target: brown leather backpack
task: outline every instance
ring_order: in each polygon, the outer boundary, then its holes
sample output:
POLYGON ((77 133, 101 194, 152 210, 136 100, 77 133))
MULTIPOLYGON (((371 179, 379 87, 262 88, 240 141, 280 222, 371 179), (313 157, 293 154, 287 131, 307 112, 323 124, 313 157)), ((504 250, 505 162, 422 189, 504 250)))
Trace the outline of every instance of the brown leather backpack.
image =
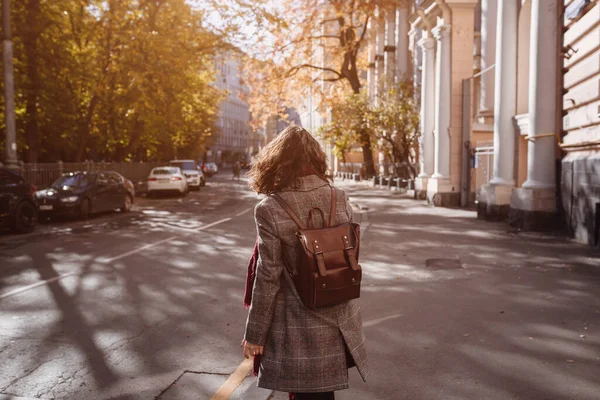
POLYGON ((297 225, 299 229, 296 234, 301 246, 302 250, 296 270, 286 267, 305 306, 310 309, 314 309, 343 303, 360 296, 360 286, 362 278, 362 271, 358 262, 360 238, 360 228, 358 224, 349 222, 335 226, 336 204, 336 191, 332 186, 331 191, 331 205, 330 220, 328 224, 323 213, 319 208, 310 209, 307 224, 303 223, 289 205, 277 194, 271 195, 280 205, 297 225), (315 211, 320 212, 323 219, 324 228, 313 228, 312 218, 315 211))

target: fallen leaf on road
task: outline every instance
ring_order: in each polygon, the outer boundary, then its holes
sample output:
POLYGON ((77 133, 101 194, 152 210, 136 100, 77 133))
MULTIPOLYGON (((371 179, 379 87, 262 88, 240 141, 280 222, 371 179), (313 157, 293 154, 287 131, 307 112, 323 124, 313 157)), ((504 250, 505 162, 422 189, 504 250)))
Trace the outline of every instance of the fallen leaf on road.
POLYGON ((573 360, 566 360, 566 362, 571 363, 575 363, 575 361, 573 360))
POLYGON ((580 335, 580 338, 586 338, 586 336, 584 335, 580 335))
POLYGON ((500 311, 500 314, 504 314, 504 311, 500 311))
POLYGON ((469 335, 471 334, 465 334, 462 336, 467 337, 471 336, 469 335))

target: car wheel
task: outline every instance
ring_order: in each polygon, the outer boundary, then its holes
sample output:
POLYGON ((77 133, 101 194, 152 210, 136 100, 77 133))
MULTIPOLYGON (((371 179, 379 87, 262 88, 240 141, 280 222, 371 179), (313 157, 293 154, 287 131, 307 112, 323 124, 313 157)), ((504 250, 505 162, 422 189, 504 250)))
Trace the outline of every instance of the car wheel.
POLYGON ((120 209, 121 212, 126 213, 130 211, 132 207, 133 203, 132 197, 130 195, 126 195, 124 199, 124 203, 122 207, 120 209))
POLYGON ((14 219, 11 225, 11 229, 15 232, 20 233, 28 233, 33 231, 35 227, 37 219, 37 211, 34 205, 27 201, 23 201, 16 207, 14 219))
POLYGON ((79 218, 81 219, 85 219, 89 218, 91 210, 91 204, 89 199, 86 198, 81 201, 79 209, 79 218))

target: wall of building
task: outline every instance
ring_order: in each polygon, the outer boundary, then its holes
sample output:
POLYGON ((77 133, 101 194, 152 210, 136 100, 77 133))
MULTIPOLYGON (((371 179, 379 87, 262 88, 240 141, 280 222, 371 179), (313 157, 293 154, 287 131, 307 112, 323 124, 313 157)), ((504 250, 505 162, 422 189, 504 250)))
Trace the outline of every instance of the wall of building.
POLYGON ((242 98, 248 89, 241 82, 241 55, 235 52, 227 52, 216 57, 217 80, 216 85, 219 89, 227 93, 227 97, 221 102, 219 109, 218 125, 219 131, 210 149, 212 155, 208 160, 220 163, 236 161, 248 156, 248 152, 252 146, 250 139, 252 131, 249 124, 250 118, 249 105, 242 98))
MULTIPOLYGON (((591 1, 581 9, 567 8, 565 13, 563 43, 564 54, 563 99, 563 134, 561 147, 564 152, 564 156, 561 162, 561 175, 560 190, 563 214, 567 224, 575 238, 579 241, 594 246, 600 245, 600 90, 600 7, 599 1, 591 1)), ((572 3, 565 0, 565 5, 572 3)))
POLYGON ((463 148, 462 139, 463 120, 462 115, 462 99, 463 93, 462 89, 463 79, 467 79, 473 77, 473 62, 474 56, 473 52, 474 36, 474 11, 473 7, 457 7, 452 9, 452 41, 451 50, 452 54, 451 77, 452 86, 451 91, 451 108, 450 141, 451 147, 450 151, 451 167, 450 171, 451 177, 452 192, 456 193, 460 193, 462 159, 462 152, 463 148))

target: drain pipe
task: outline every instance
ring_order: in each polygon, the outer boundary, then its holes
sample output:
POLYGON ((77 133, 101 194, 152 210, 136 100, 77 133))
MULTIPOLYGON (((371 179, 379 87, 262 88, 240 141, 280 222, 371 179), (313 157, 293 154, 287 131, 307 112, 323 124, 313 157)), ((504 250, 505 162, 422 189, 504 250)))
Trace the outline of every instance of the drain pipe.
POLYGON ((461 190, 460 197, 460 204, 463 208, 468 207, 469 203, 471 181, 470 176, 471 147, 470 135, 471 137, 471 82, 472 78, 468 78, 462 80, 462 118, 461 141, 462 146, 461 165, 461 179, 460 186, 461 190))

